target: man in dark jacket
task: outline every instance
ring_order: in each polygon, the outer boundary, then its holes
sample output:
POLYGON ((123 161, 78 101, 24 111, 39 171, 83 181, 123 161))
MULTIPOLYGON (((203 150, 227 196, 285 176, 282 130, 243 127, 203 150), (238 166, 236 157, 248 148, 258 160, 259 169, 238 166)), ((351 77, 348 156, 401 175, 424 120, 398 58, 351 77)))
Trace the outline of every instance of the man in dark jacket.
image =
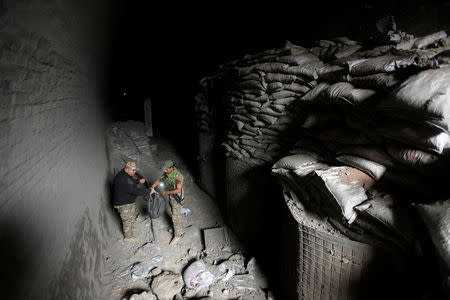
POLYGON ((137 183, 133 178, 137 170, 136 163, 131 161, 132 162, 127 162, 126 166, 121 171, 117 173, 114 179, 114 190, 113 205, 119 212, 122 222, 125 241, 130 242, 136 242, 137 240, 133 233, 133 228, 135 217, 135 200, 137 195, 145 195, 150 193, 150 189, 140 188, 138 187, 138 183, 144 183, 146 179, 140 179, 137 183))

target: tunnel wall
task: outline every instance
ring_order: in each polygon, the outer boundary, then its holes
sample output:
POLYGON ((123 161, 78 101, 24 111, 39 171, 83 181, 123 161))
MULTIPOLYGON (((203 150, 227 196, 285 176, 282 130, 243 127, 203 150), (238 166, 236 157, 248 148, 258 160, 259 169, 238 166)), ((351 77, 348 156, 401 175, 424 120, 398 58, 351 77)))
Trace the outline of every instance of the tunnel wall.
POLYGON ((98 55, 102 50, 105 20, 98 19, 102 1, 97 1, 96 7, 86 1, 66 1, 47 0, 43 1, 2 1, 0 8, 0 91, 1 95, 0 112, 0 166, 1 170, 0 209, 0 245, 2 261, 2 296, 8 295, 14 299, 104 299, 101 283, 104 266, 103 251, 107 248, 109 215, 105 212, 109 199, 106 180, 107 168, 104 135, 107 120, 102 114, 100 89, 103 83, 98 80, 102 63, 98 55))

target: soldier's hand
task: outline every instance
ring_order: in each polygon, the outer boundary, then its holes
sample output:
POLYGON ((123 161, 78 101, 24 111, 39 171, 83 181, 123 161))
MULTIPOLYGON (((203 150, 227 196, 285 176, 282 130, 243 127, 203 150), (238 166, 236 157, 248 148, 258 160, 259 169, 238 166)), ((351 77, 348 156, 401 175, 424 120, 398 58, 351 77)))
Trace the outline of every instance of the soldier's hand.
POLYGON ((155 191, 153 187, 152 187, 150 193, 151 196, 154 192, 155 194, 155 191))
POLYGON ((139 180, 139 184, 140 182, 141 184, 145 182, 145 178, 144 180, 143 178, 139 180))

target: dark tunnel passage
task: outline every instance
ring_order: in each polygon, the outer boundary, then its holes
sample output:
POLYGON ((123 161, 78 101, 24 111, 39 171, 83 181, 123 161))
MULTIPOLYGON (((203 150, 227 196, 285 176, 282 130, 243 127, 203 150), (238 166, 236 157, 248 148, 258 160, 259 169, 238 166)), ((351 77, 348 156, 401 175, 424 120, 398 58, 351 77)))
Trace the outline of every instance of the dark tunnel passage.
MULTIPOLYGON (((194 97, 199 92, 201 79, 214 73, 220 65, 247 55, 282 47, 287 40, 295 44, 311 47, 318 40, 341 36, 363 41, 376 30, 374 24, 381 17, 392 14, 401 30, 418 35, 449 29, 450 1, 364 1, 359 3, 289 2, 243 4, 230 2, 213 4, 133 3, 126 1, 0 0, 0 177, 0 252, 2 257, 0 285, 4 299, 108 299, 109 293, 102 284, 101 278, 107 277, 105 252, 114 244, 113 229, 118 226, 118 218, 111 204, 111 181, 105 133, 113 122, 134 121, 145 123, 144 102, 149 98, 152 104, 153 138, 166 140, 179 154, 196 183, 199 179, 199 146, 194 97)), ((281 200, 272 220, 262 220, 251 207, 238 206, 236 215, 225 204, 226 177, 218 177, 216 185, 220 186, 215 200, 229 223, 245 218, 242 240, 247 239, 249 250, 262 259, 271 258, 275 249, 294 255, 298 232, 291 232, 292 221, 282 209, 281 200), (264 240, 273 240, 272 249, 258 243, 264 240)), ((267 179, 265 171, 238 172, 234 183, 246 186, 247 182, 238 182, 244 177, 252 184, 270 186, 275 181, 267 179)), ((270 271, 269 280, 276 285, 285 279, 278 277, 293 270, 262 263, 270 271)), ((274 191, 243 195, 247 197, 260 197, 264 206, 276 192, 281 195, 281 187, 277 186, 274 191)), ((281 286, 273 286, 278 299, 291 299, 292 295, 281 286)), ((225 168, 225 159, 217 169, 225 168)), ((228 224, 239 228, 242 224, 228 224)), ((297 282, 288 282, 291 288, 297 282)))

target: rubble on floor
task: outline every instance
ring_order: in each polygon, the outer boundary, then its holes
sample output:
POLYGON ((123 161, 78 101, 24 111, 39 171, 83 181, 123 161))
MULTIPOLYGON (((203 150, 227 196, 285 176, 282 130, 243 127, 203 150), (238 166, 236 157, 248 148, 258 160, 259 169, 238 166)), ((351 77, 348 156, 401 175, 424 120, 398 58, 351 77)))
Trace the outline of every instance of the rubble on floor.
MULTIPOLYGON (((110 250, 108 261, 111 269, 111 299, 131 300, 164 299, 268 299, 268 285, 254 258, 245 252, 239 241, 224 223, 218 209, 211 198, 195 185, 188 172, 184 172, 186 199, 183 204, 182 212, 185 235, 177 246, 169 246, 172 235, 172 228, 170 218, 170 209, 166 201, 164 210, 158 218, 151 218, 148 214, 148 204, 143 197, 137 197, 136 202, 137 213, 135 224, 137 243, 123 243, 120 223, 115 230, 117 237, 116 248, 110 250)), ((123 161, 137 159, 140 172, 145 175, 148 182, 160 177, 158 163, 167 159, 180 160, 172 149, 156 138, 144 138, 145 129, 142 123, 133 121, 114 123, 110 139, 111 159, 119 169, 123 161), (164 149, 157 152, 139 149, 139 144, 151 144, 150 149, 164 149), (136 137, 142 138, 142 143, 136 143, 136 137)))

